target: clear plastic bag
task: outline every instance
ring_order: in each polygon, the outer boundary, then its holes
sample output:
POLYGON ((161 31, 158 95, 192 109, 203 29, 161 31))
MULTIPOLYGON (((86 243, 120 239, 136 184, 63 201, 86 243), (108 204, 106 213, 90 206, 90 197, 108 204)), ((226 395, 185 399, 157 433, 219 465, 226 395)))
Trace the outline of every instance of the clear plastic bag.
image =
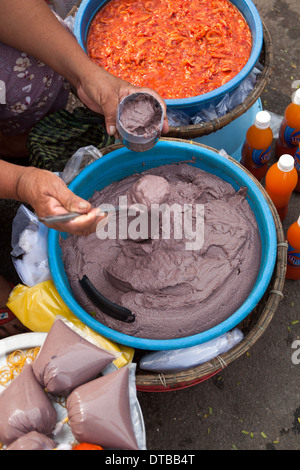
POLYGON ((180 371, 195 367, 208 361, 227 351, 240 342, 243 338, 243 333, 238 329, 236 328, 230 332, 224 334, 205 343, 190 347, 181 349, 166 351, 159 351, 152 353, 150 353, 141 358, 139 365, 141 369, 158 372, 167 372, 180 371))
POLYGON ((18 210, 12 225, 12 237, 11 241, 12 247, 11 255, 14 266, 22 282, 27 286, 31 287, 37 284, 51 279, 51 275, 48 262, 47 238, 48 232, 48 228, 38 220, 37 216, 23 205, 21 205, 18 210))
POLYGON ((272 130, 273 134, 273 139, 277 139, 279 135, 279 129, 281 124, 284 117, 276 114, 270 111, 268 111, 271 117, 271 121, 270 126, 272 130))
POLYGON ((87 166, 91 163, 95 161, 103 156, 101 152, 95 147, 91 145, 92 146, 83 147, 79 148, 68 161, 62 173, 61 172, 61 177, 66 184, 70 184, 73 179, 87 166))

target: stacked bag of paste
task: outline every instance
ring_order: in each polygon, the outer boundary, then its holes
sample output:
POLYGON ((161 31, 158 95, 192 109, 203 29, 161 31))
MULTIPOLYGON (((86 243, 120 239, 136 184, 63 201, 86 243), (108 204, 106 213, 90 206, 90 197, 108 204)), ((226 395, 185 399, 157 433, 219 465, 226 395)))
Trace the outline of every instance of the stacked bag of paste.
POLYGON ((21 372, 0 395, 0 413, 1 417, 0 428, 0 441, 4 444, 8 445, 31 431, 36 431, 47 436, 51 435, 55 428, 57 419, 57 413, 48 395, 38 382, 34 376, 31 364, 25 364, 21 372))
POLYGON ((34 374, 41 385, 51 394, 61 396, 67 396, 78 386, 98 376, 116 357, 109 352, 99 348, 79 335, 61 320, 57 319, 54 323, 41 349, 32 366, 34 374))
POLYGON ((73 442, 68 442, 70 448, 79 443, 88 443, 98 445, 105 449, 137 450, 146 448, 141 414, 136 395, 135 374, 135 364, 129 364, 119 369, 112 365, 115 355, 93 344, 84 338, 60 318, 56 318, 35 360, 25 364, 21 372, 0 395, 0 441, 7 450, 48 450, 58 448, 59 436, 65 424, 69 426, 73 442), (66 417, 60 422, 54 400, 55 396, 66 398, 66 417))

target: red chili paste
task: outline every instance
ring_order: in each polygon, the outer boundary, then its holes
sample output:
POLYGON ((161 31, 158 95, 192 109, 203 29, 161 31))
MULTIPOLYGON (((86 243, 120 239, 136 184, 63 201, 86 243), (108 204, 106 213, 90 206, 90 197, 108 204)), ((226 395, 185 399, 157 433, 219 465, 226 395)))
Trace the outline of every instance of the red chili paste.
POLYGON ((138 86, 147 86, 153 88, 165 99, 175 99, 191 97, 212 91, 229 81, 245 66, 251 53, 252 39, 250 28, 238 9, 227 0, 110 0, 97 14, 92 22, 88 39, 88 53, 93 61, 111 73, 138 86))

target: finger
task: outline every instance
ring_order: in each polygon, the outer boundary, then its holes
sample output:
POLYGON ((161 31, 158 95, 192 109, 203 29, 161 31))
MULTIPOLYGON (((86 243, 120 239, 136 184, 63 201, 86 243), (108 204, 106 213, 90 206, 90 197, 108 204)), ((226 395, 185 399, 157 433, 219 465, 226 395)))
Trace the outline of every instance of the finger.
POLYGON ((91 204, 84 199, 76 195, 59 179, 56 191, 49 200, 49 206, 50 214, 56 214, 66 212, 74 212, 85 213, 89 212, 92 208, 91 204))
POLYGON ((166 115, 163 122, 162 133, 163 134, 167 134, 169 131, 169 124, 167 116, 166 115))

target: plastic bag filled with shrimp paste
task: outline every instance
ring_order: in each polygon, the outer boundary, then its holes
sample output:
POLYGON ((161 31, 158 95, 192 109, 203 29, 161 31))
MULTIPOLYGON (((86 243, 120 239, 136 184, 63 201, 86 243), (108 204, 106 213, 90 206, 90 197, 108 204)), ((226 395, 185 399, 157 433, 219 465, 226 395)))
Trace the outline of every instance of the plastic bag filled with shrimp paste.
POLYGON ((79 442, 87 442, 99 445, 106 449, 129 450, 145 450, 145 438, 143 430, 143 421, 136 394, 135 371, 135 364, 131 364, 102 377, 98 378, 75 389, 69 396, 66 403, 68 418, 68 423, 75 438, 79 442))
POLYGON ((14 380, 10 382, 9 386, 0 393, 0 441, 4 444, 8 445, 23 435, 32 431, 36 431, 49 436, 53 431, 56 425, 57 419, 57 414, 55 409, 45 391, 36 379, 33 373, 31 363, 25 363, 21 372, 14 380))
POLYGON ((50 393, 59 396, 67 396, 74 389, 80 385, 99 376, 102 371, 113 362, 116 356, 85 339, 57 316, 32 366, 34 374, 39 383, 50 393))

